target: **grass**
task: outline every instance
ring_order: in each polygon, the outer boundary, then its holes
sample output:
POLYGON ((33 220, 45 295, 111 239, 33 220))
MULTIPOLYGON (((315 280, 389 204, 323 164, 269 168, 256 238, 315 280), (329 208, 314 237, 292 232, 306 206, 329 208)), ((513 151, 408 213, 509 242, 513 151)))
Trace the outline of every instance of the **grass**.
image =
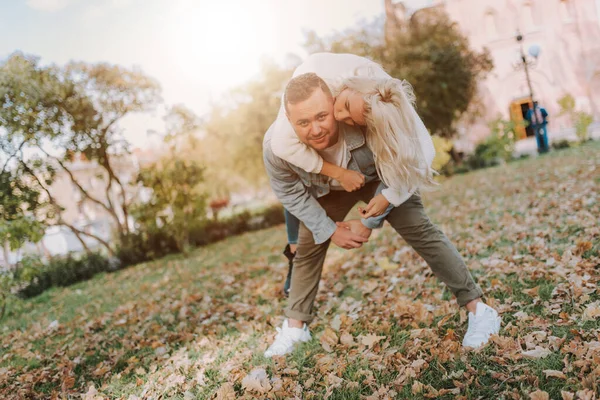
POLYGON ((315 307, 319 314, 311 326, 313 340, 300 346, 286 358, 265 359, 262 355, 280 323, 287 302, 280 292, 288 265, 281 253, 286 240, 283 226, 242 235, 193 251, 187 258, 172 256, 63 288, 54 288, 31 300, 10 299, 0 330, 0 398, 49 398, 97 392, 107 398, 231 398, 361 399, 366 398, 525 398, 538 389, 546 392, 551 399, 562 397, 561 390, 584 397, 598 391, 600 318, 583 319, 584 312, 600 299, 598 288, 600 242, 597 223, 600 207, 597 184, 600 161, 600 143, 595 143, 446 179, 438 191, 424 195, 427 212, 455 243, 491 304, 501 312, 504 326, 499 337, 479 352, 466 352, 459 347, 466 328, 466 314, 413 251, 401 253, 396 270, 382 270, 375 258, 393 255, 406 245, 389 226, 375 233, 367 245, 353 252, 331 247, 315 307), (337 336, 351 335, 355 345, 336 344, 329 353, 320 343, 321 332, 334 327, 337 336), (266 371, 270 391, 253 391, 247 377, 253 369, 266 371), (537 347, 551 350, 546 358, 526 358, 523 352, 537 347), (362 340, 370 334, 385 337, 369 347, 362 340), (547 375, 547 371, 563 372, 564 378, 547 375))

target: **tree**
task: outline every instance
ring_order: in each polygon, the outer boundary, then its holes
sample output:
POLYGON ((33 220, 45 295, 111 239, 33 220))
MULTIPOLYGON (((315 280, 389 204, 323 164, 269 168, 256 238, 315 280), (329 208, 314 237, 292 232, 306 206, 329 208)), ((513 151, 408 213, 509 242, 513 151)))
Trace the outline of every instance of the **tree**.
POLYGON ((87 250, 86 242, 80 236, 92 237, 112 252, 110 244, 96 235, 82 230, 62 217, 62 207, 50 190, 56 170, 64 173, 81 194, 82 200, 97 205, 111 217, 115 230, 121 238, 129 233, 128 208, 132 200, 127 194, 126 183, 115 168, 115 159, 122 158, 129 153, 128 143, 123 139, 118 123, 122 118, 131 113, 145 111, 154 106, 160 99, 159 95, 160 87, 155 81, 137 70, 130 70, 102 63, 93 65, 82 63, 71 63, 64 67, 40 65, 38 58, 15 53, 0 65, 0 124, 7 133, 1 142, 1 149, 6 158, 5 167, 18 166, 31 186, 43 193, 54 209, 54 218, 47 223, 68 226, 87 250), (105 183, 102 197, 90 192, 84 183, 79 181, 70 164, 77 154, 99 167, 98 177, 105 183))
POLYGON ((215 197, 226 197, 230 190, 253 187, 263 187, 267 182, 262 157, 262 145, 264 134, 275 119, 279 110, 281 98, 286 82, 291 76, 292 70, 266 61, 258 78, 231 91, 222 104, 214 106, 202 125, 205 135, 197 149, 196 158, 201 159, 206 167, 206 182, 211 185, 206 190, 215 197))
POLYGON ((470 49, 468 40, 459 30, 457 25, 442 10, 428 9, 414 15, 410 20, 402 22, 405 26, 390 36, 384 39, 383 24, 379 19, 356 30, 352 30, 320 40, 315 33, 309 33, 305 45, 310 52, 321 51, 348 52, 367 57, 381 64, 391 76, 401 79, 405 79, 413 86, 417 101, 417 111, 432 134, 450 138, 456 133, 456 123, 469 108, 470 104, 476 99, 477 84, 494 67, 488 51, 476 52, 470 49))
POLYGON ((206 196, 201 185, 204 181, 204 169, 197 160, 190 156, 198 144, 198 137, 201 121, 192 111, 182 105, 175 105, 169 109, 165 117, 166 131, 164 137, 165 145, 168 149, 164 156, 157 162, 141 169, 136 180, 147 190, 149 199, 145 202, 139 203, 133 208, 133 214, 140 228, 149 234, 161 230, 174 238, 179 251, 186 253, 190 243, 190 234, 193 228, 206 219, 206 196))
POLYGON ((19 249, 27 242, 37 243, 42 239, 45 226, 37 219, 43 219, 38 215, 43 213, 46 205, 40 198, 40 193, 34 190, 23 183, 16 174, 11 171, 0 171, 0 242, 3 247, 5 261, 9 264, 8 250, 15 251, 19 249))
POLYGON ((189 247, 190 233, 193 227, 206 218, 206 196, 198 191, 197 187, 203 181, 203 169, 197 162, 182 160, 171 154, 155 164, 140 171, 138 178, 138 182, 151 191, 150 200, 146 203, 140 204, 133 209, 136 220, 144 229, 151 232, 162 229, 175 239, 178 249, 185 253, 189 247))
POLYGON ((576 134, 580 141, 584 142, 589 139, 589 127, 593 122, 593 116, 585 111, 580 111, 576 110, 576 102, 572 95, 567 93, 557 101, 559 105, 560 109, 558 116, 567 115, 574 125, 576 134))

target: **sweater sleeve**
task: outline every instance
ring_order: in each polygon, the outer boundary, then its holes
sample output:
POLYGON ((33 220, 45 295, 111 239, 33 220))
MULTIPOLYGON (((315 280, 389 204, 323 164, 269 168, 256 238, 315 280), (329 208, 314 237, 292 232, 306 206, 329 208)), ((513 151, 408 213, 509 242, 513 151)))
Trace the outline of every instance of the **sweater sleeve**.
MULTIPOLYGON (((309 72, 314 72, 322 78, 333 89, 343 82, 344 78, 355 75, 370 76, 377 78, 391 78, 378 64, 364 58, 349 54, 316 53, 309 56, 305 62, 297 68, 293 74, 294 77, 309 72)), ((271 149, 274 155, 310 173, 320 173, 323 166, 323 159, 315 150, 300 141, 294 131, 285 113, 285 109, 283 105, 284 100, 282 97, 282 103, 274 127, 271 140, 271 149)))
POLYGON ((274 155, 310 173, 320 173, 323 165, 323 159, 315 150, 301 142, 295 133, 285 113, 283 107, 281 107, 274 126, 273 134, 271 140, 271 149, 274 155))

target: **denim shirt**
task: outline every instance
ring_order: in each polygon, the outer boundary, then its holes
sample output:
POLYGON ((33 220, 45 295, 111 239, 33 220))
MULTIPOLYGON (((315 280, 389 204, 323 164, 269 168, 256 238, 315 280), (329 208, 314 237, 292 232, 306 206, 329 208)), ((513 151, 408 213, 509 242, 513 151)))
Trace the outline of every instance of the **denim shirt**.
MULTIPOLYGON (((273 123, 265 135, 263 143, 263 158, 272 189, 284 207, 301 221, 313 234, 316 245, 324 243, 332 236, 337 227, 334 221, 329 217, 316 199, 329 194, 331 190, 328 177, 320 174, 306 172, 302 169, 283 160, 272 153, 271 146, 271 138, 274 125, 273 123)), ((347 169, 361 172, 365 177, 366 183, 380 180, 377 173, 372 152, 368 147, 364 136, 359 127, 339 123, 338 127, 346 143, 346 158, 348 162, 347 169)), ((382 216, 367 219, 362 221, 366 226, 372 228, 379 227, 393 206, 390 206, 382 216)), ((381 183, 376 192, 380 193, 385 186, 381 183)))

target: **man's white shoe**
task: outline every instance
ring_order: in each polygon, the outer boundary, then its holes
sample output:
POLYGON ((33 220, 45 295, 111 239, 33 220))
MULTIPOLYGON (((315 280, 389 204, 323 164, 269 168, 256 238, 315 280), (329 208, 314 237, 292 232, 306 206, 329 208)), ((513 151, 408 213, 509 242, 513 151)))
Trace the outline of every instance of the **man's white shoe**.
POLYGON ((469 312, 468 319, 468 329, 462 343, 464 347, 468 347, 477 348, 487 343, 491 335, 499 332, 501 322, 501 318, 495 310, 482 302, 477 302, 476 314, 469 312))
POLYGON ((312 339, 306 323, 302 328, 288 327, 288 320, 286 319, 283 323, 282 328, 275 328, 278 332, 274 342, 272 344, 264 353, 265 357, 271 357, 277 355, 284 355, 292 352, 294 345, 298 342, 306 342, 312 339))

